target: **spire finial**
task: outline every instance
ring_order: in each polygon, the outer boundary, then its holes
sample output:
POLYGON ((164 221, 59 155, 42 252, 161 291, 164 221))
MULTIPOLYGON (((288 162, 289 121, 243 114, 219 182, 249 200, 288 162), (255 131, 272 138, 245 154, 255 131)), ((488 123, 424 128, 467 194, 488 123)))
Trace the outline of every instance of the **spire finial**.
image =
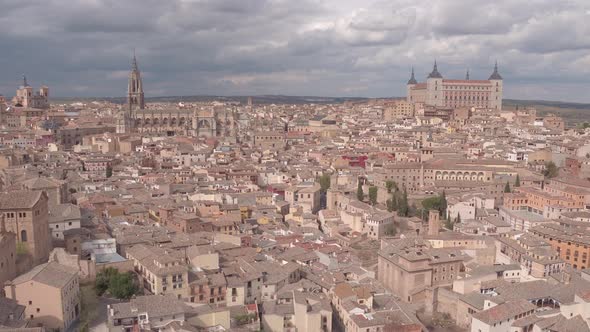
POLYGON ((411 72, 411 76, 407 84, 417 84, 417 82, 415 78, 414 72, 414 68, 412 65, 411 72))
POLYGON ((436 59, 435 58, 434 63, 433 69, 432 71, 428 76, 428 78, 438 78, 442 79, 443 78, 441 74, 438 72, 437 63, 436 59))
POLYGON ((135 48, 133 48, 133 52, 132 69, 135 71, 139 70, 138 69, 136 57, 135 50, 135 48))
POLYGON ((498 62, 497 60, 495 61, 494 70, 492 74, 489 79, 490 80, 502 80, 502 76, 499 74, 498 69, 498 62))

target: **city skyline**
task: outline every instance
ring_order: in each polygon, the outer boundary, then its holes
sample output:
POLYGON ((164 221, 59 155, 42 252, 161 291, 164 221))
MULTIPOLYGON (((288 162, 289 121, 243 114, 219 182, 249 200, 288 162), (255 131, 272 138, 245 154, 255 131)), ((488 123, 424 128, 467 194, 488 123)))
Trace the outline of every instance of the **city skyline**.
POLYGON ((519 10, 519 4, 507 1, 492 4, 462 1, 444 1, 430 7, 426 1, 410 2, 310 0, 296 3, 285 1, 213 1, 137 2, 111 3, 97 0, 90 2, 75 1, 65 8, 58 0, 39 4, 10 1, 0 16, 0 26, 4 32, 0 42, 5 50, 0 63, 3 73, 0 83, 0 94, 9 95, 25 73, 32 83, 52 85, 55 96, 72 97, 121 96, 134 47, 144 75, 147 96, 196 95, 294 95, 376 97, 403 96, 410 69, 414 66, 418 80, 426 77, 435 58, 444 76, 461 78, 469 68, 472 78, 486 79, 496 59, 506 79, 507 98, 590 102, 584 91, 590 64, 587 20, 590 8, 584 1, 570 1, 566 5, 537 0, 530 10, 519 10), (27 24, 17 24, 21 17, 28 17, 27 24))

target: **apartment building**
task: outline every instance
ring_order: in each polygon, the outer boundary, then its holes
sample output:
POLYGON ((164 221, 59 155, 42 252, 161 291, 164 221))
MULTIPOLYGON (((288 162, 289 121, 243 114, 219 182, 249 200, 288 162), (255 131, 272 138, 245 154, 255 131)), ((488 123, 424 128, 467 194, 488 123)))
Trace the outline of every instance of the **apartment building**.
POLYGON ((154 295, 172 295, 179 299, 189 299, 189 290, 188 269, 184 259, 184 253, 167 249, 140 244, 126 249, 126 258, 132 261, 136 272, 142 279, 145 290, 154 295))
POLYGON ((21 305, 26 306, 25 317, 31 320, 33 326, 39 325, 48 329, 67 330, 80 316, 80 289, 78 275, 78 271, 55 262, 50 262, 36 266, 30 271, 8 282, 4 288, 7 297, 16 301, 21 305))
POLYGON ((401 297, 404 301, 413 302, 423 299, 423 292, 426 287, 447 285, 452 284, 459 274, 465 271, 464 264, 465 258, 458 249, 432 248, 428 241, 420 239, 403 239, 388 243, 384 243, 378 254, 378 268, 377 279, 395 294, 401 297))

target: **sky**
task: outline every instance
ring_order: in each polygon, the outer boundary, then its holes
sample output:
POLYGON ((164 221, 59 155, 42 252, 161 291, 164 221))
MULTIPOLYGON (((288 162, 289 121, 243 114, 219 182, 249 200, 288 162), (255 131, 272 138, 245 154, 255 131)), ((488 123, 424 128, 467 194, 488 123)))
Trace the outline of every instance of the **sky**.
POLYGON ((442 76, 449 78, 463 78, 468 68, 472 79, 488 79, 496 60, 504 80, 505 98, 590 102, 590 1, 584 0, 320 0, 2 0, 0 14, 0 95, 13 96, 25 73, 30 84, 36 88, 42 84, 48 85, 52 96, 76 97, 125 96, 128 76, 134 48, 142 75, 146 96, 209 95, 253 95, 276 94, 289 95, 381 97, 404 96, 411 68, 415 67, 416 77, 421 82, 430 71, 435 58, 442 76))

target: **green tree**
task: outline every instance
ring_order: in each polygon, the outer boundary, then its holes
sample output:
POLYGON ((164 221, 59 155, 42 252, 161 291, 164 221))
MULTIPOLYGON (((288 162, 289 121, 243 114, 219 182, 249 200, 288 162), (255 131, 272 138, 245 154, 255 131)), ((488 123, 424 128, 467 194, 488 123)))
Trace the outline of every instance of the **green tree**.
POLYGON ((110 280, 109 285, 109 291, 111 295, 119 299, 129 299, 139 290, 133 278, 132 274, 128 272, 123 274, 119 273, 115 274, 110 280))
POLYGON ((318 181, 321 187, 322 192, 325 192, 330 188, 331 184, 331 179, 330 174, 325 173, 319 177, 318 181))
POLYGON ((99 272, 96 277, 94 287, 97 295, 101 296, 108 291, 113 296, 119 299, 128 299, 138 292, 138 288, 134 280, 133 276, 130 272, 124 273, 120 273, 116 268, 108 268, 99 272))
POLYGON ((511 188, 510 187, 509 182, 507 182, 504 189, 504 193, 509 193, 511 192, 511 188))
POLYGON ((396 225, 392 223, 388 225, 387 225, 385 229, 385 235, 388 236, 395 236, 397 234, 397 230, 395 226, 396 225))
POLYGON ((440 213, 444 216, 446 215, 447 206, 448 202, 447 204, 446 194, 444 190, 440 196, 440 204, 439 209, 440 213))
POLYGON ((390 180, 387 180, 386 183, 386 188, 388 193, 391 193, 393 191, 398 191, 398 189, 397 185, 394 181, 390 180))
POLYGON ((545 164, 545 169, 543 173, 546 178, 552 178, 557 176, 558 174, 558 169, 554 162, 552 161, 550 161, 545 164))
POLYGON ((98 273, 95 280, 95 288, 97 295, 101 296, 108 290, 110 283, 111 278, 115 275, 118 274, 118 270, 114 268, 106 268, 98 273))
POLYGON ((377 204, 378 192, 378 188, 374 186, 370 186, 369 189, 369 200, 372 205, 376 205, 377 204))
POLYGON ((451 218, 446 218, 448 219, 445 219, 444 223, 444 227, 450 230, 453 230, 454 224, 450 219, 451 218))
POLYGON ((363 201, 364 199, 364 194, 361 180, 359 178, 358 182, 357 193, 357 198, 359 201, 363 201))
POLYGON ((514 185, 514 187, 520 187, 520 178, 518 174, 517 173, 516 179, 514 185))
POLYGON ((387 200, 387 208, 389 212, 395 211, 398 209, 398 205, 399 197, 398 199, 399 193, 400 192, 394 192, 391 194, 391 198, 387 200))
POLYGON ((112 166, 108 165, 106 169, 106 177, 108 178, 112 177, 113 173, 113 171, 112 166))
POLYGON ((400 200, 399 199, 398 211, 398 215, 400 216, 407 217, 409 212, 409 206, 407 192, 406 188, 404 188, 402 196, 400 200))
POLYGON ((443 216, 446 215, 447 204, 446 193, 443 191, 440 195, 432 197, 422 200, 421 204, 422 208, 421 214, 425 216, 428 215, 428 211, 433 209, 439 211, 443 216))

